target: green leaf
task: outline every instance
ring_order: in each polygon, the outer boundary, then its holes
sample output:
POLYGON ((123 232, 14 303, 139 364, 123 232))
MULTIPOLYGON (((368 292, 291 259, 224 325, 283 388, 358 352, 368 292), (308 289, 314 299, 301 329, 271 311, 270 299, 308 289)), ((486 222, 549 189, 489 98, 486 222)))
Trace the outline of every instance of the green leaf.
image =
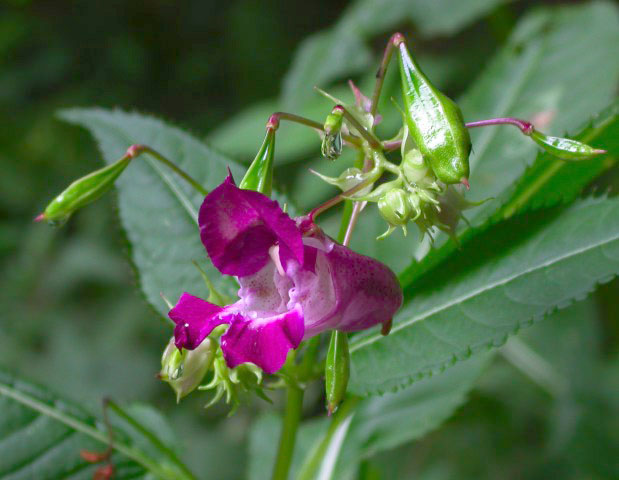
MULTIPOLYGON (((0 477, 4 480, 33 479, 91 479, 96 467, 84 461, 80 456, 80 449, 103 452, 110 442, 105 426, 83 410, 34 385, 19 380, 5 372, 0 371, 0 411, 4 412, 0 418, 0 477)), ((115 427, 113 447, 116 453, 112 457, 119 478, 141 478, 149 473, 160 479, 190 479, 194 477, 163 442, 157 438, 158 446, 156 455, 151 456, 142 449, 135 433, 115 427)), ((149 431, 147 427, 127 415, 133 425, 138 425, 141 431, 149 431)))
MULTIPOLYGON (((535 162, 518 181, 515 188, 508 190, 501 201, 502 206, 485 224, 478 228, 464 227, 460 232, 459 243, 465 243, 498 221, 511 216, 516 212, 536 208, 552 206, 574 200, 587 185, 601 173, 616 163, 619 149, 619 102, 615 102, 596 116, 576 133, 572 138, 585 142, 589 142, 607 150, 609 154, 590 160, 570 163, 558 160, 545 152, 538 153, 535 162)), ((421 261, 411 263, 399 276, 400 282, 405 288, 413 285, 448 259, 457 251, 458 246, 453 241, 449 241, 430 251, 421 261)))
MULTIPOLYGON (((206 254, 200 240, 197 219, 202 197, 171 171, 152 158, 144 155, 133 162, 117 182, 120 218, 131 246, 132 259, 139 273, 141 287, 148 301, 165 316, 168 309, 160 294, 162 293, 174 303, 184 290, 205 298, 208 293, 199 272, 191 262, 198 261, 218 290, 229 295, 235 291, 232 282, 220 275, 206 258, 206 254)), ((174 162, 209 190, 219 185, 227 173, 228 166, 239 180, 245 169, 187 133, 158 119, 136 113, 129 113, 119 110, 94 109, 66 109, 60 113, 62 119, 86 127, 96 139, 105 161, 109 163, 119 159, 130 145, 138 143, 147 145, 174 162)))
POLYGON ((398 388, 441 370, 473 354, 504 343, 508 336, 559 308, 587 295, 598 283, 605 282, 619 273, 619 199, 598 198, 579 202, 568 208, 541 212, 511 219, 495 226, 469 243, 450 264, 450 268, 438 271, 423 285, 419 285, 415 296, 397 315, 390 336, 384 337, 373 331, 356 336, 351 343, 352 364, 350 390, 364 394, 382 392, 398 388))

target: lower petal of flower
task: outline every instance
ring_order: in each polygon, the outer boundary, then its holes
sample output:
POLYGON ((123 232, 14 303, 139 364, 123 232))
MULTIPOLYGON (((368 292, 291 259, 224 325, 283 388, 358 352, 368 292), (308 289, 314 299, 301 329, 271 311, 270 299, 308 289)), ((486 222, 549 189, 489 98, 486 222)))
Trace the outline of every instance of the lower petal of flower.
POLYGON ((235 314, 227 331, 221 338, 221 346, 227 365, 231 368, 246 362, 254 363, 267 373, 273 373, 277 371, 284 365, 289 350, 298 348, 304 333, 304 320, 300 305, 291 310, 275 316, 263 318, 252 318, 239 313, 235 314))
POLYGON ((174 330, 175 344, 179 348, 184 348, 188 350, 193 350, 210 334, 213 329, 222 324, 229 323, 231 317, 220 315, 224 309, 187 293, 183 293, 176 305, 167 315, 175 322, 176 326, 174 330))

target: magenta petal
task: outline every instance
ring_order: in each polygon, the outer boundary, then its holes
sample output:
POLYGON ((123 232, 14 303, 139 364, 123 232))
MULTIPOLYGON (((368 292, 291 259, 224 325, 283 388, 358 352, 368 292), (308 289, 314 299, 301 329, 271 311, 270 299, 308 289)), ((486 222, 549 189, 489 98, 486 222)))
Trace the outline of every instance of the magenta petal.
POLYGON ((239 276, 251 275, 261 269, 269 261, 269 248, 277 243, 289 250, 299 263, 303 263, 303 246, 301 234, 293 220, 284 213, 276 202, 257 192, 239 189, 234 183, 230 175, 223 183, 207 195, 200 209, 199 220, 201 239, 214 265, 224 274, 239 276))
POLYGON ((175 343, 178 348, 184 348, 190 350, 195 349, 211 332, 216 327, 224 323, 228 323, 229 319, 224 318, 220 314, 224 309, 187 293, 183 293, 175 307, 170 310, 168 315, 176 324, 174 331, 175 343))
POLYGON ((298 307, 282 314, 270 317, 253 319, 239 314, 235 315, 228 330, 221 338, 221 346, 227 365, 231 368, 246 362, 254 363, 267 373, 273 373, 277 371, 284 365, 289 350, 297 348, 302 340, 304 332, 303 314, 298 307))

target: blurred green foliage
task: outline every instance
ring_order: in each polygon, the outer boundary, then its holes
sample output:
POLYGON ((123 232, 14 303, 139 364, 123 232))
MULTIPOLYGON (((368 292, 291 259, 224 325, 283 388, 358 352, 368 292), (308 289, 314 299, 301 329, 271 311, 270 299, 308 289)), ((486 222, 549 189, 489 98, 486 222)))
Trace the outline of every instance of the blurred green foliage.
MULTIPOLYGON (((450 96, 458 98, 505 41, 518 19, 534 5, 575 2, 521 2, 463 1, 462 23, 454 26, 456 15, 423 8, 423 1, 395 1, 401 10, 384 8, 385 1, 266 2, 255 0, 232 2, 87 2, 5 0, 0 5, 0 216, 0 364, 21 375, 39 381, 95 410, 104 394, 121 401, 148 401, 160 408, 173 423, 189 464, 205 478, 239 478, 248 463, 247 430, 257 411, 273 408, 257 403, 226 420, 222 407, 204 411, 205 398, 195 394, 176 408, 172 392, 154 378, 170 330, 141 297, 127 259, 128 245, 115 217, 115 200, 111 195, 76 215, 63 230, 31 223, 49 199, 73 179, 101 166, 100 154, 88 134, 55 119, 58 108, 99 105, 153 112, 190 128, 243 162, 251 160, 262 139, 262 126, 270 112, 293 105, 319 121, 328 104, 310 92, 315 81, 324 86, 352 75, 367 89, 372 80, 377 57, 389 33, 397 27, 415 40, 415 48, 426 71, 450 96), (301 72, 302 57, 334 42, 348 42, 347 56, 327 62, 318 53, 315 67, 301 72), (343 27, 354 21, 359 28, 352 37, 342 37, 343 27)), ((361 468, 360 478, 616 478, 619 453, 619 356, 619 284, 615 281, 604 286, 593 299, 573 307, 511 341, 480 380, 468 403, 444 428, 415 443, 371 457, 361 468), (521 358, 536 358, 538 371, 521 358)), ((298 127, 283 127, 277 141, 284 161, 293 163, 276 171, 280 184, 303 207, 329 194, 329 189, 292 172, 296 161, 317 157, 320 142, 308 134, 303 148, 291 148, 298 127)), ((619 176, 614 168, 597 183, 616 192, 619 176)), ((309 393, 308 413, 321 411, 321 402, 309 393)), ((604 65, 589 75, 604 77, 604 65)))

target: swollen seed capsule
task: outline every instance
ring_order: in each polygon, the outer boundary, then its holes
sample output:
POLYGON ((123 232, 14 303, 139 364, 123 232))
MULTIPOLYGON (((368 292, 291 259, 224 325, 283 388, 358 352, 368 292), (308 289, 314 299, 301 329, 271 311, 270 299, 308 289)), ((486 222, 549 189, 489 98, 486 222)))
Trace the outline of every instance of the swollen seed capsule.
POLYGON ((606 153, 606 150, 597 149, 576 140, 558 137, 548 136, 536 130, 532 130, 531 137, 539 146, 552 155, 564 160, 584 160, 600 154, 606 153))
POLYGON ((437 178, 445 184, 456 184, 469 177, 469 156, 471 149, 470 137, 459 108, 455 103, 439 91, 426 77, 408 51, 406 44, 402 41, 398 46, 400 67, 403 95, 406 108, 405 116, 410 135, 417 145, 423 155, 428 161, 437 178))

